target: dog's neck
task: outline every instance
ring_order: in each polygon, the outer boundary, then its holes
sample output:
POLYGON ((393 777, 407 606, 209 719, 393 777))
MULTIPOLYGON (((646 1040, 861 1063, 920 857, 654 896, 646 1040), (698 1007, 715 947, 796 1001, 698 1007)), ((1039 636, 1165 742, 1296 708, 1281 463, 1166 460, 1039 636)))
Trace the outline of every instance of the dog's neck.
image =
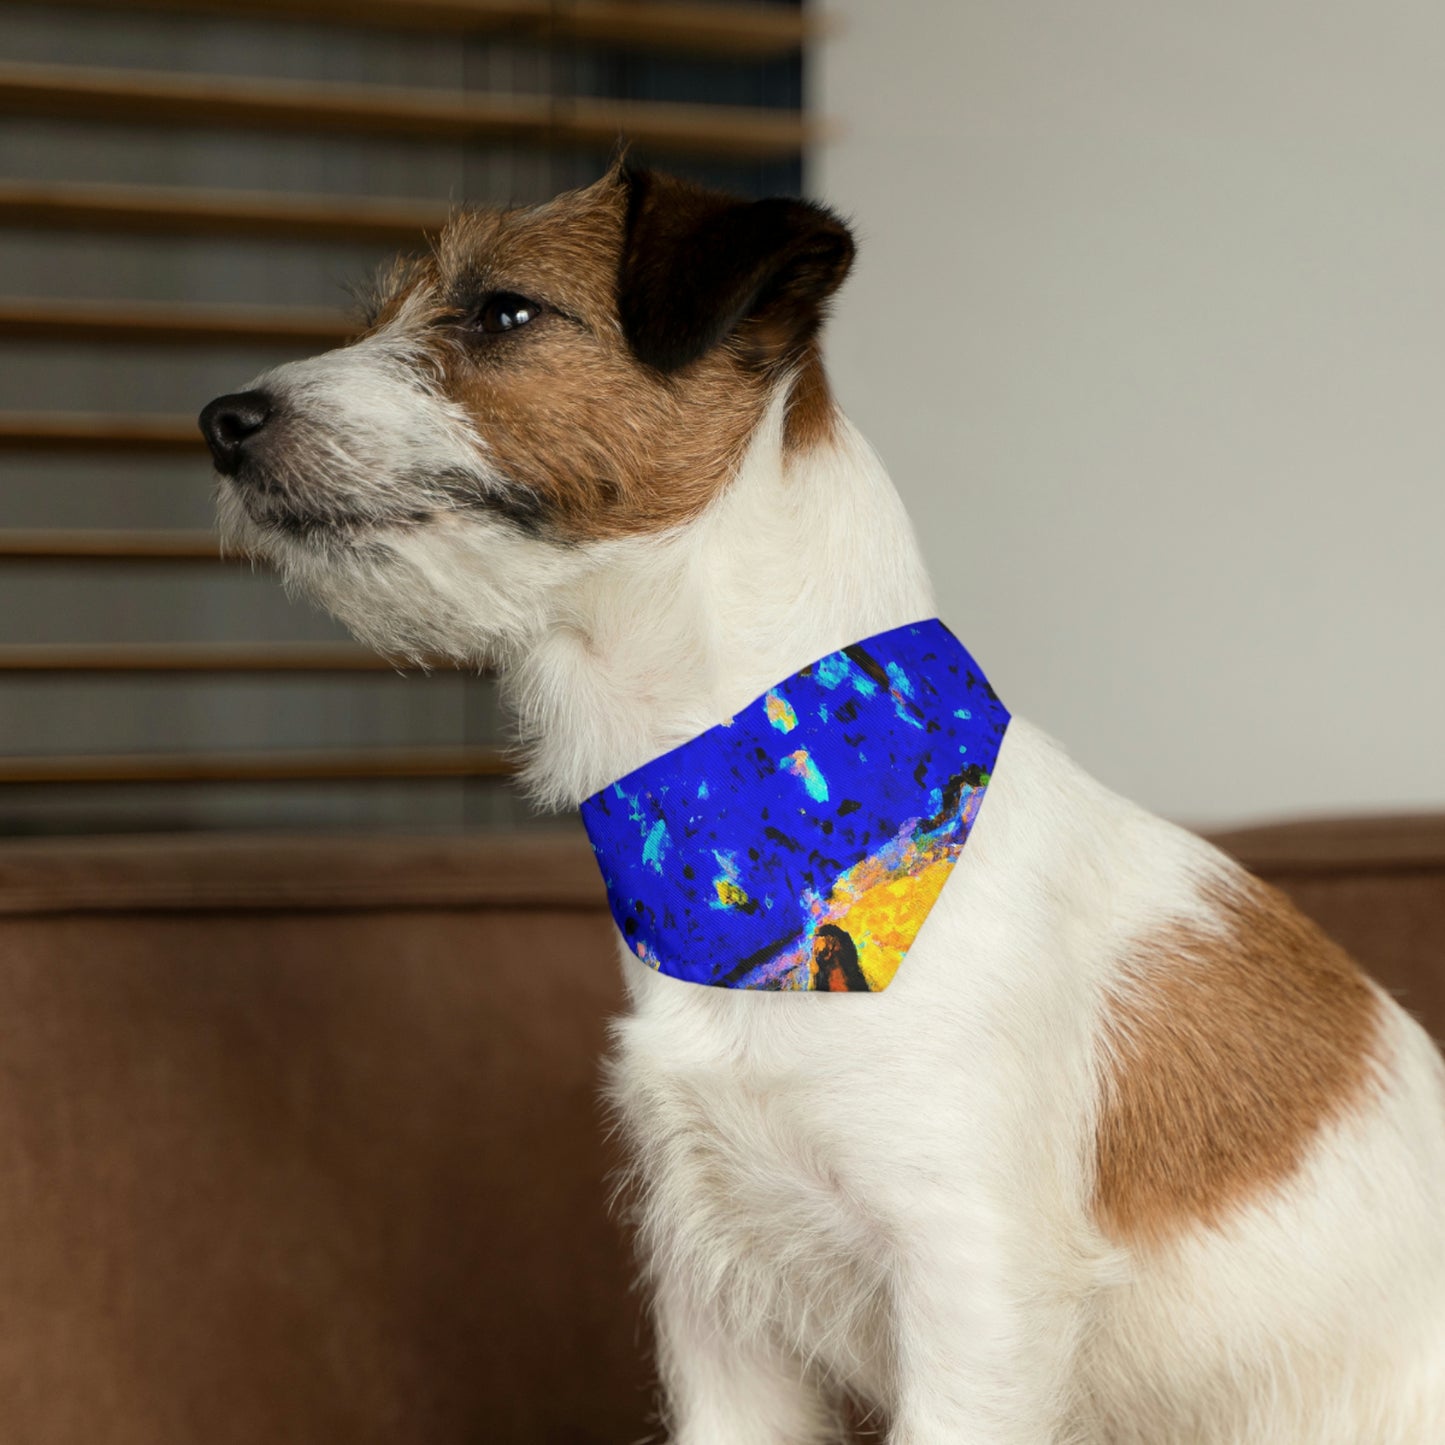
POLYGON ((784 446, 781 397, 760 426, 735 479, 704 515, 673 534, 598 546, 595 566, 556 599, 548 629, 507 670, 504 682, 526 746, 526 779, 541 801, 569 807, 656 755, 721 722, 790 672, 862 637, 934 614, 932 593, 909 521, 878 457, 841 415, 829 439, 798 453, 784 446))

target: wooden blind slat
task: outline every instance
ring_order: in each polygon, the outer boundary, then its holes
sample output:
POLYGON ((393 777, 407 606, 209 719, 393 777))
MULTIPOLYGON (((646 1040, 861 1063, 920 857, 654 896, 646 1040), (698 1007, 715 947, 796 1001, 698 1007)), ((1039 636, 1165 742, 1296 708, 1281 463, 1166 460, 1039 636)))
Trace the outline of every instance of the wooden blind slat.
POLYGON ((356 333, 357 325, 345 313, 317 308, 266 309, 246 306, 196 306, 187 304, 0 298, 0 338, 51 341, 165 344, 190 344, 313 348, 334 346, 356 333))
POLYGON ((217 538, 211 532, 170 530, 163 531, 61 530, 0 530, 0 561, 87 561, 218 562, 222 559, 217 538))
MULTIPOLYGON (((748 161, 794 158, 824 133, 800 114, 787 110, 297 81, 0 62, 0 115, 197 129, 393 137, 454 144, 492 143, 606 151, 625 138, 650 151, 748 161)), ((797 10, 771 7, 641 0, 136 0, 142 8, 472 34, 758 57, 794 53, 811 30, 797 10)), ((0 181, 0 225, 93 231, 348 240, 391 246, 412 244, 446 222, 445 207, 416 202, 144 187, 0 181)), ((512 761, 495 747, 406 747, 294 751, 76 754, 0 757, 0 785, 182 784, 499 778, 514 772, 512 761)), ((355 331, 351 319, 335 311, 0 297, 0 338, 34 341, 247 345, 315 349, 339 344, 355 331)), ((337 644, 124 644, 0 645, 0 673, 15 675, 262 673, 380 673, 394 664, 359 648, 337 644)), ((202 453, 191 417, 36 414, 0 416, 0 448, 202 453)), ((201 531, 8 531, 0 531, 0 561, 167 563, 220 560, 216 537, 201 531)), ((62 4, 134 9, 122 0, 56 0, 62 4)))
POLYGON ((195 417, 181 416, 74 413, 0 413, 0 450, 30 450, 46 452, 165 453, 201 454, 205 448, 195 417))
POLYGON ((152 644, 0 644, 0 673, 50 675, 133 673, 184 674, 251 673, 374 673, 403 671, 408 668, 360 647, 328 643, 152 644))
POLYGON ((794 53, 822 28, 792 7, 643 0, 52 0, 81 8, 147 9, 340 24, 350 26, 479 35, 504 35, 512 38, 679 51, 707 55, 762 58, 794 53))
POLYGON ((356 198, 321 199, 262 192, 12 181, 0 181, 0 225, 143 234, 163 233, 202 236, 245 236, 276 240, 331 240, 408 247, 442 228, 449 215, 448 207, 403 201, 356 198))
POLYGON ((584 97, 498 96, 427 89, 268 80, 87 67, 10 63, 0 65, 0 113, 147 124, 320 133, 385 134, 413 139, 461 143, 496 142, 609 150, 623 137, 658 152, 750 160, 791 158, 820 134, 801 114, 790 111, 653 102, 626 102, 584 97))
POLYGON ((451 779, 510 776, 516 768, 500 750, 478 747, 422 748, 163 754, 97 754, 0 757, 0 784, 71 784, 354 781, 390 779, 451 779))

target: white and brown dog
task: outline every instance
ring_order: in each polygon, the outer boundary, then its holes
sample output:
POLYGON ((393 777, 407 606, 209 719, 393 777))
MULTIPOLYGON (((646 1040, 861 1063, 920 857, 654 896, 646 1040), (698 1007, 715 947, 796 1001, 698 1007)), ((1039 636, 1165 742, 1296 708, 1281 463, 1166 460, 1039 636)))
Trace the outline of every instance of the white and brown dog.
MULTIPOLYGON (((842 1397, 871 1402, 897 1445, 1422 1445, 1445 1440, 1445 1072, 1424 1032, 1289 905, 1197 838, 1109 794, 1034 728, 1011 725, 977 829, 898 978, 884 994, 835 1000, 679 985, 623 954, 633 1011, 617 1025, 614 1094, 635 1153, 669 1424, 684 1445, 796 1445, 835 1438, 842 1397)), ((202 414, 219 472, 223 529, 385 652, 497 665, 520 723, 530 784, 547 803, 572 806, 627 771, 715 725, 788 673, 862 637, 934 615, 930 586, 904 511, 876 456, 833 405, 815 345, 822 314, 853 258, 849 231, 827 210, 792 200, 741 202, 661 175, 616 169, 595 186, 532 209, 458 214, 431 255, 394 272, 360 341, 269 373, 202 414)))

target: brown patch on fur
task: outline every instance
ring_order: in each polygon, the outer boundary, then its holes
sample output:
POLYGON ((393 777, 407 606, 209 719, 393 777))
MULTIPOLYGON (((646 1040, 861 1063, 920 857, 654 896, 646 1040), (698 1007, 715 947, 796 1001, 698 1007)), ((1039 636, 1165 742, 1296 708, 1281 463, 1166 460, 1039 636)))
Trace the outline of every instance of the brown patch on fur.
MULTIPOLYGON (((441 236, 434 259, 404 275, 382 303, 378 321, 414 337, 431 355, 444 392, 466 410, 484 442, 489 463, 519 495, 515 514, 566 540, 602 539, 656 531, 687 523, 712 501, 731 479, 763 414, 778 370, 756 364, 754 337, 731 336, 679 369, 666 373, 638 358, 619 320, 619 276, 627 240, 629 190, 620 170, 595 185, 525 210, 462 212, 441 236), (511 291, 541 303, 542 314, 513 333, 482 336, 467 324, 486 296, 511 291)), ((831 405, 816 348, 810 344, 788 417, 788 440, 820 441, 831 405)))
POLYGON ((1352 960, 1275 890, 1241 873, 1236 884, 1212 897, 1219 931, 1181 921, 1138 947, 1131 981, 1116 992, 1105 1026, 1109 1055, 1096 1141, 1095 1213, 1110 1235, 1136 1243, 1159 1243, 1193 1223, 1219 1227, 1231 1210, 1286 1182, 1299 1167, 1321 1128, 1360 1104, 1371 1078, 1380 1022, 1379 1000, 1352 960))
POLYGON ((810 343, 797 372, 787 405, 784 439, 785 448, 793 452, 804 452, 832 441, 836 432, 837 409, 816 343, 810 343))

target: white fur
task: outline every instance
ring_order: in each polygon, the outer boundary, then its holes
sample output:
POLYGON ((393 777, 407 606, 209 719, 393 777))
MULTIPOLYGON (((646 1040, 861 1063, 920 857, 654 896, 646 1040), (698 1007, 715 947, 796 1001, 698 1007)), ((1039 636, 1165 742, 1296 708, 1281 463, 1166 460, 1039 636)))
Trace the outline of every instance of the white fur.
MULTIPOLYGON (((1200 887, 1232 868, 1207 845, 1106 792, 1025 721, 1012 723, 972 840, 895 981, 882 995, 799 996, 699 988, 653 973, 620 948, 633 1008, 617 1025, 611 1092, 635 1150, 643 1247, 654 1294, 670 1425, 677 1445, 798 1445, 835 1438, 835 1406, 844 1389, 880 1405, 894 1445, 1424 1445, 1445 1437, 1445 1125, 1440 1061, 1420 1030, 1390 1003, 1380 1096, 1321 1136, 1290 1186, 1243 1208, 1222 1232, 1188 1231, 1174 1248, 1146 1256, 1109 1243, 1090 1215, 1102 1005, 1131 941, 1172 919, 1205 916, 1200 887)), ((785 460, 779 395, 735 480, 700 519, 669 535, 562 548, 470 514, 381 535, 363 551, 259 534, 243 515, 230 522, 367 638, 390 649, 501 659, 536 791, 550 803, 574 804, 614 777, 728 716, 796 667, 876 631, 933 615, 933 599, 908 522, 878 459, 845 423, 833 444, 785 460)))

